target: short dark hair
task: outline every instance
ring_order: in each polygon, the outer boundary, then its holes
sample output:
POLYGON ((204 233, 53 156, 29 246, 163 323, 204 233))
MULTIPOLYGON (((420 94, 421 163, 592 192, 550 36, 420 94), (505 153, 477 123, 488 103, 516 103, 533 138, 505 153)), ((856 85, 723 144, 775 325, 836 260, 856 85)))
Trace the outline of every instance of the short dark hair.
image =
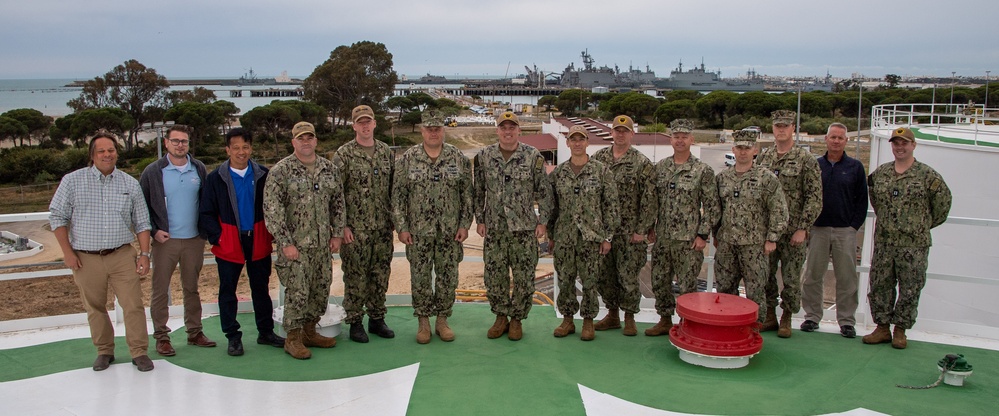
POLYGON ((165 136, 169 137, 170 133, 174 131, 181 132, 189 136, 193 133, 193 129, 189 126, 182 124, 175 124, 168 129, 165 136))
POLYGON ((115 149, 117 154, 122 152, 117 135, 111 132, 104 129, 100 129, 92 136, 89 143, 88 158, 88 166, 93 166, 93 158, 95 150, 95 143, 97 139, 104 138, 110 139, 114 144, 115 149))
POLYGON ((247 143, 252 145, 252 135, 250 131, 241 127, 235 127, 225 134, 225 143, 226 147, 230 146, 231 139, 235 137, 242 137, 243 141, 247 143))

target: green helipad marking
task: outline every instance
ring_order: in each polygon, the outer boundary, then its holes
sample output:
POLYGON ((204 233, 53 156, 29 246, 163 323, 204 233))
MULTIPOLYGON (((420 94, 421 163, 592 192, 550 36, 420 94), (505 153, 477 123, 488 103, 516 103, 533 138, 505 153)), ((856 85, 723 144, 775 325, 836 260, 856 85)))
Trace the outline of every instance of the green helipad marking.
POLYGON ((913 132, 916 138, 931 141, 938 141, 947 143, 969 145, 973 145, 991 147, 999 147, 999 143, 995 143, 987 141, 979 141, 977 142, 973 140, 943 136, 935 133, 925 133, 921 131, 921 128, 917 127, 910 128, 913 132))
MULTIPOLYGON (((619 331, 598 332, 595 341, 581 342, 577 333, 561 340, 550 335, 560 321, 549 307, 535 307, 524 326, 525 338, 515 343, 504 338, 489 341, 484 334, 494 319, 487 306, 458 304, 450 321, 458 339, 446 344, 435 337, 429 345, 415 344, 416 321, 409 307, 391 307, 386 321, 396 332, 396 339, 372 338, 369 344, 357 344, 340 335, 336 348, 326 350, 314 348, 311 360, 296 361, 280 349, 256 344, 251 314, 241 315, 246 356, 228 357, 217 317, 204 320, 207 335, 221 343, 216 349, 187 346, 182 328, 173 333, 177 355, 168 361, 195 371, 256 380, 319 380, 344 378, 387 370, 418 362, 420 367, 408 411, 413 415, 464 414, 580 414, 584 411, 576 383, 638 404, 683 413, 720 414, 819 414, 845 411, 861 407, 889 414, 990 414, 995 405, 995 392, 999 387, 999 352, 910 341, 907 350, 894 350, 887 344, 872 346, 834 334, 794 332, 791 339, 778 339, 773 332, 766 333, 763 351, 743 369, 714 370, 683 363, 666 337, 623 337, 619 331), (975 369, 963 388, 943 385, 930 390, 896 389, 895 384, 925 385, 937 380, 936 362, 947 353, 963 353, 975 369)), ((69 340, 33 347, 0 351, 0 380, 6 381, 89 367, 95 352, 89 340, 69 340)), ((123 339, 118 338, 117 365, 129 365, 123 339)), ((639 332, 651 325, 639 324, 639 332)))

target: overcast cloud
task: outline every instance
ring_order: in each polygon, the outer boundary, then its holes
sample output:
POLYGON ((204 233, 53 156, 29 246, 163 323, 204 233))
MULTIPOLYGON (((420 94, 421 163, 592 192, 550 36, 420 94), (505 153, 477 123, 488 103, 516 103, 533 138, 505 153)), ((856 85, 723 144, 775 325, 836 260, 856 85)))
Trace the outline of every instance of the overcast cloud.
POLYGON ((285 70, 292 76, 307 76, 335 47, 365 40, 384 43, 392 54, 398 74, 502 76, 525 73, 523 67, 535 65, 547 72, 561 72, 570 61, 581 67, 580 51, 587 49, 599 65, 643 68, 647 65, 660 76, 666 76, 682 60, 686 69, 701 63, 702 56, 709 70, 720 70, 726 78, 741 75, 751 68, 762 74, 777 75, 850 77, 855 72, 878 78, 889 72, 901 75, 984 76, 985 70, 999 71, 999 28, 994 19, 999 7, 994 0, 924 1, 793 1, 681 0, 560 1, 518 0, 483 2, 450 0, 398 1, 241 0, 144 2, 131 0, 36 0, 19 2, 4 0, 0 12, 0 78, 93 78, 128 59, 135 59, 169 77, 237 77, 251 67, 260 75, 274 76, 285 70))

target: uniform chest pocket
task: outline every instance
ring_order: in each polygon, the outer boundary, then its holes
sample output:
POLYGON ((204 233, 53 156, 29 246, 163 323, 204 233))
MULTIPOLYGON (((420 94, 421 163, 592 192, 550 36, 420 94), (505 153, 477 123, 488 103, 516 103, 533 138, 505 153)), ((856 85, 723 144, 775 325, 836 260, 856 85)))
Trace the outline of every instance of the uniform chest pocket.
POLYGON ((797 162, 790 162, 778 167, 777 167, 772 170, 775 176, 779 178, 786 177, 795 177, 799 176, 801 171, 801 165, 797 162))
MULTIPOLYGON (((293 198, 300 198, 308 194, 313 191, 313 187, 312 183, 308 179, 302 178, 292 178, 288 180, 288 188, 293 198)), ((318 187, 318 184, 315 186, 318 187)))
POLYGON ((926 197, 926 188, 923 182, 912 182, 905 185, 904 190, 904 195, 910 199, 922 199, 926 197))
POLYGON ((515 180, 526 181, 532 179, 532 171, 526 167, 519 166, 512 170, 511 175, 515 180))
POLYGON ((614 174, 615 181, 620 184, 626 185, 635 183, 637 180, 637 173, 632 166, 627 166, 618 169, 614 174))

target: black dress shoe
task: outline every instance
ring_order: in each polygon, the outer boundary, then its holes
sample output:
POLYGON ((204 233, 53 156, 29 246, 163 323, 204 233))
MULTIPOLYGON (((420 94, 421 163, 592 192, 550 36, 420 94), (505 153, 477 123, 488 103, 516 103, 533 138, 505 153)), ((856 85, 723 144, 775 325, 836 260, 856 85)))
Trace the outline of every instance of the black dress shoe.
POLYGON ((352 341, 360 343, 366 343, 370 341, 361 323, 357 323, 355 324, 350 324, 349 337, 352 341))
POLYGON ((810 320, 806 320, 800 325, 800 329, 805 332, 812 332, 819 328, 819 324, 816 322, 810 320))
POLYGON ((383 338, 394 338, 394 332, 385 324, 384 319, 369 319, 368 331, 379 336, 383 338))
POLYGON ((241 356, 244 354, 244 350, 243 345, 240 338, 233 338, 228 341, 228 347, 227 352, 229 356, 241 356))
POLYGON ((114 355, 102 354, 98 355, 94 362, 92 367, 94 371, 102 371, 109 368, 111 361, 112 363, 115 359, 114 355))
POLYGON ((844 325, 839 328, 841 328, 840 332, 843 337, 850 338, 855 338, 856 336, 856 331, 853 325, 844 325))
POLYGON ((264 345, 269 345, 274 347, 283 348, 285 344, 285 339, 279 336, 272 332, 264 334, 260 334, 257 339, 257 343, 264 345))

